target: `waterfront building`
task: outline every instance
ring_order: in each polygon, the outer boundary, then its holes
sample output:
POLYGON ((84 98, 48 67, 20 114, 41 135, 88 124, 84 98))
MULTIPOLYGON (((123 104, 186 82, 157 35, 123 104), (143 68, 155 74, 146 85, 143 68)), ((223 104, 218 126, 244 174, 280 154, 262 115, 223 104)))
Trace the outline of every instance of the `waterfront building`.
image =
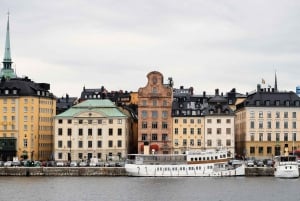
POLYGON ((193 94, 193 88, 191 87, 187 89, 182 86, 178 89, 174 89, 173 92, 172 115, 173 123, 173 131, 172 135, 173 141, 173 153, 178 154, 183 153, 189 150, 198 149, 204 149, 204 142, 203 144, 204 137, 204 119, 203 112, 204 108, 208 106, 207 97, 204 92, 203 96, 193 94))
POLYGON ((237 105, 235 126, 236 134, 236 149, 237 153, 246 157, 267 158, 271 158, 274 156, 280 155, 284 153, 284 148, 287 147, 290 152, 300 147, 300 99, 298 95, 291 91, 279 91, 277 88, 277 80, 275 76, 275 88, 262 88, 260 84, 257 85, 257 89, 255 92, 248 94, 244 102, 237 105))
POLYGON ((157 153, 168 154, 172 153, 172 120, 171 113, 172 109, 173 93, 173 82, 171 78, 169 78, 169 83, 164 84, 164 77, 159 71, 153 71, 147 74, 148 81, 146 86, 139 88, 138 93, 138 153, 143 153, 148 154, 148 152, 153 152, 157 153), (145 146, 150 149, 144 149, 145 146))
POLYGON ((234 128, 235 122, 235 116, 234 112, 230 107, 228 103, 228 99, 221 94, 219 94, 219 90, 217 88, 215 91, 215 96, 211 97, 208 101, 208 105, 203 112, 204 119, 205 123, 204 137, 203 141, 205 142, 204 146, 207 150, 212 148, 215 149, 225 148, 228 150, 228 154, 234 157, 235 155, 235 132, 234 128))
POLYGON ((23 78, 19 78, 11 67, 12 63, 10 47, 9 26, 9 19, 7 25, 5 52, 3 63, 3 68, 1 69, 0 84, 0 156, 0 160, 12 160, 14 156, 19 159, 42 160, 47 160, 51 159, 53 148, 53 116, 55 115, 56 101, 52 93, 50 93, 50 84, 44 83, 36 83, 32 81, 27 77, 23 78))
POLYGON ((92 158, 97 158, 102 160, 119 159, 126 157, 128 152, 128 117, 118 109, 115 104, 108 99, 103 99, 99 100, 87 100, 73 106, 69 109, 55 117, 55 139, 54 137, 55 160, 68 161, 90 160, 92 158))

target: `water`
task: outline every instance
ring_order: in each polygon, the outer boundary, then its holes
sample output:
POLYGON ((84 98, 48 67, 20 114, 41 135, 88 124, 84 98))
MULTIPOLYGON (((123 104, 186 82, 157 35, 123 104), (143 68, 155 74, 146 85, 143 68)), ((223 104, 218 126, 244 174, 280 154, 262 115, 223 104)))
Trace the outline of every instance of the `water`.
POLYGON ((196 201, 200 200, 207 201, 247 201, 251 200, 260 201, 300 201, 300 179, 282 179, 271 177, 248 177, 226 178, 148 178, 126 177, 0 177, 0 201, 78 201, 138 201, 165 201, 169 200, 176 201, 196 201))

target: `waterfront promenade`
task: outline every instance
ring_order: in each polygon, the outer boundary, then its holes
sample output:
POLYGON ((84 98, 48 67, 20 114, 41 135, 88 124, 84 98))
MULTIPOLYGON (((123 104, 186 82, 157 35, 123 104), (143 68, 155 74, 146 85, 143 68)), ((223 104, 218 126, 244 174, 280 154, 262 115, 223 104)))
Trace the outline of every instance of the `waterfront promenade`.
MULTIPOLYGON (((0 167, 0 176, 127 176, 127 174, 124 167, 0 167)), ((250 168, 246 168, 246 176, 252 177, 255 176, 274 176, 274 167, 252 167, 250 168)))

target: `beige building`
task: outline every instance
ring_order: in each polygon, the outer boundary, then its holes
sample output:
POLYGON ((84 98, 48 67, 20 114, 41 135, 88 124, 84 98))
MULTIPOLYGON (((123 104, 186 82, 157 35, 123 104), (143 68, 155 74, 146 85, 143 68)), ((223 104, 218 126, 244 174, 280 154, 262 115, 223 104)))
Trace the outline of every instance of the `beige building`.
POLYGON ((283 154, 285 146, 290 152, 300 148, 300 98, 293 92, 281 92, 276 89, 272 88, 262 89, 259 84, 256 92, 248 95, 247 99, 242 103, 237 106, 235 126, 236 134, 237 151, 240 155, 244 155, 245 157, 266 158, 271 158, 274 156, 283 154))
POLYGON ((172 81, 170 78, 168 84, 164 84, 163 76, 160 72, 154 71, 147 74, 148 81, 146 87, 139 88, 138 93, 138 153, 144 153, 144 146, 149 147, 149 152, 153 152, 167 154, 172 152, 172 119, 171 114, 173 94, 172 89, 172 81))
POLYGON ((128 117, 123 113, 108 99, 101 99, 97 100, 88 100, 76 105, 55 117, 55 160, 70 161, 90 160, 92 158, 97 158, 104 161, 107 160, 117 160, 122 159, 127 156, 128 150, 128 117))

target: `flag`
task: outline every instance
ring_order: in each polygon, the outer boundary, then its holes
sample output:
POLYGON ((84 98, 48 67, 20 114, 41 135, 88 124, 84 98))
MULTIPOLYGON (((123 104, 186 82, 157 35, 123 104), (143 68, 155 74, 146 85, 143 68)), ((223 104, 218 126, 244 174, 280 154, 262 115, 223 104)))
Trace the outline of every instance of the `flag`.
POLYGON ((265 81, 262 77, 262 84, 265 84, 265 81))

